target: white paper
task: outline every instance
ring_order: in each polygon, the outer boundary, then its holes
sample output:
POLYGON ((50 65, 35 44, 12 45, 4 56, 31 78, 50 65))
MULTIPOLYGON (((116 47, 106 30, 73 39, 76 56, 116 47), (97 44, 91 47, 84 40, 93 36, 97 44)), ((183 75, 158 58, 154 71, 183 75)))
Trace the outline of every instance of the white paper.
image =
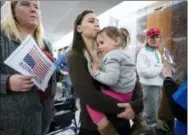
POLYGON ((46 56, 41 50, 31 35, 29 35, 14 52, 3 62, 6 64, 17 71, 24 75, 31 75, 35 76, 32 80, 37 87, 43 91, 46 89, 50 78, 55 70, 55 66, 46 56))

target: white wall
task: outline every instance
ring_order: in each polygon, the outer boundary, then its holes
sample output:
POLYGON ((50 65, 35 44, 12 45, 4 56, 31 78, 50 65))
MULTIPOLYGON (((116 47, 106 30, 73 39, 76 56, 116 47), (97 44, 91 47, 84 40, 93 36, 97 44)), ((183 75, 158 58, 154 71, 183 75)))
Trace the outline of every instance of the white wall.
MULTIPOLYGON (((116 23, 114 22, 118 21, 118 23, 117 27, 123 27, 127 28, 130 33, 131 38, 130 45, 128 51, 129 54, 133 57, 134 57, 134 53, 136 44, 136 22, 137 18, 136 11, 145 7, 157 1, 125 1, 112 8, 102 14, 98 16, 100 24, 101 29, 102 28, 106 26, 112 25, 116 25, 116 23)), ((71 31, 70 33, 58 41, 54 42, 53 44, 53 48, 61 48, 65 46, 70 45, 72 40, 73 35, 71 31)))

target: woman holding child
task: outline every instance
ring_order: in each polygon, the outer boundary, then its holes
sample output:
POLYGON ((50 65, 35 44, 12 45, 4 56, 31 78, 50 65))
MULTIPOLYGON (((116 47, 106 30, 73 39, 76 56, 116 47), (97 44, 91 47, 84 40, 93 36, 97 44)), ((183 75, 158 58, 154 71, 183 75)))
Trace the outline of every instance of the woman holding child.
MULTIPOLYGON (((115 135, 117 132, 121 135, 131 135, 131 129, 129 119, 133 119, 135 116, 141 112, 143 108, 141 87, 139 82, 136 78, 135 70, 134 65, 129 59, 122 51, 120 48, 126 46, 126 41, 124 44, 121 32, 115 28, 111 28, 118 33, 114 35, 110 32, 112 35, 109 36, 105 29, 100 32, 99 23, 96 14, 92 11, 85 10, 79 15, 75 21, 74 28, 74 33, 72 49, 69 54, 68 57, 69 72, 75 90, 80 98, 81 106, 81 117, 80 115, 81 125, 79 135, 115 135), (106 38, 109 38, 109 44, 112 44, 110 49, 105 50, 101 50, 100 55, 105 57, 106 53, 116 48, 120 54, 122 58, 127 60, 128 65, 133 68, 131 72, 132 76, 130 83, 127 79, 126 85, 121 84, 115 85, 117 81, 124 76, 120 76, 121 68, 119 67, 117 72, 119 73, 114 83, 109 87, 109 80, 95 78, 99 73, 99 71, 101 75, 103 72, 99 70, 98 66, 100 66, 99 61, 98 54, 98 50, 96 42, 96 38, 100 49, 101 44, 106 41, 106 38), (117 90, 124 89, 127 85, 127 89, 121 93, 112 90, 117 90), (94 113, 103 113, 98 116, 94 113), (118 108, 118 103, 122 102, 118 108), (105 93, 103 89, 107 90, 105 93), (124 103, 129 101, 131 103, 124 103), (101 92, 101 86, 103 87, 101 92), (107 81, 107 83, 104 82, 107 81)), ((114 65, 118 65, 116 62, 114 65)), ((108 71, 110 72, 110 68, 108 71)))

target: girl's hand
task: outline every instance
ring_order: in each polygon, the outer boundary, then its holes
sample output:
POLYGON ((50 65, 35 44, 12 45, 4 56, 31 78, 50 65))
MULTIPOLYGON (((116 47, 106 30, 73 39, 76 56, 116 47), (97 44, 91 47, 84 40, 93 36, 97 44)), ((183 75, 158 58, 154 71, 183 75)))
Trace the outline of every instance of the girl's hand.
POLYGON ((100 71, 99 66, 97 63, 92 63, 92 71, 95 73, 99 71, 100 71))

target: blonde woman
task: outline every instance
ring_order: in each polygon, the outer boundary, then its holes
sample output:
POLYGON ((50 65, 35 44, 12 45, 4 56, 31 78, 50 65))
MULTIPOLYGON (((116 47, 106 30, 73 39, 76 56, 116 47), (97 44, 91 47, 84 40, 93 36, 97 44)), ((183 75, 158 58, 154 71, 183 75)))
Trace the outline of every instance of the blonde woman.
POLYGON ((7 1, 2 9, 3 16, 2 14, 1 30, 0 61, 0 135, 45 135, 47 132, 52 119, 53 113, 53 100, 55 88, 55 76, 52 76, 49 82, 48 87, 45 92, 39 92, 38 88, 31 82, 32 76, 24 76, 20 74, 11 68, 5 65, 3 62, 21 43, 30 33, 36 41, 41 49, 48 58, 53 61, 50 44, 46 42, 43 38, 42 31, 42 27, 40 19, 40 13, 39 2, 37 1, 23 0, 25 1, 7 1))

